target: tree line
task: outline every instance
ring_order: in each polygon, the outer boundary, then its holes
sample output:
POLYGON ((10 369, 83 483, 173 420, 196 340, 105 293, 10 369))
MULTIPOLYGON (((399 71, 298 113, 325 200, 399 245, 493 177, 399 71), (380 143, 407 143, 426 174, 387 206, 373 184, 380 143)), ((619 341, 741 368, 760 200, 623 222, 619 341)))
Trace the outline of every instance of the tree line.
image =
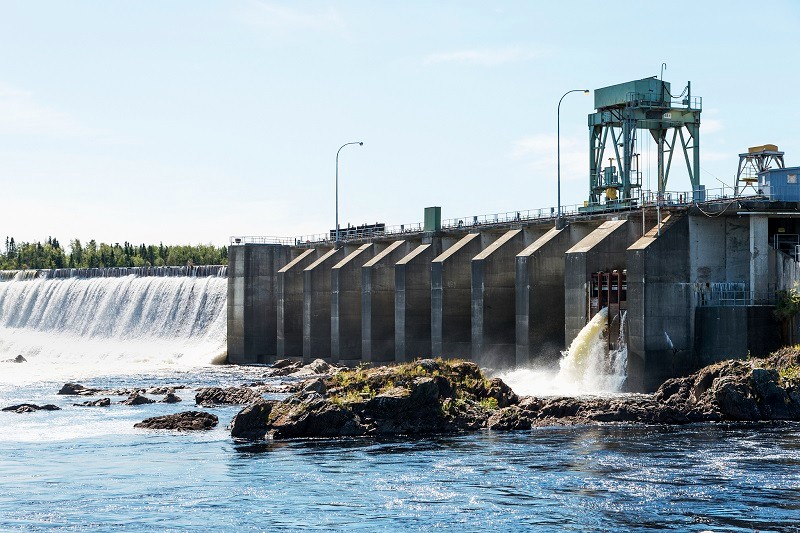
POLYGON ((98 243, 93 239, 83 245, 79 239, 73 239, 66 250, 57 239, 49 236, 46 242, 18 242, 12 237, 6 237, 5 252, 0 258, 0 270, 68 268, 86 268, 199 265, 227 264, 227 246, 218 247, 211 245, 165 245, 161 243, 157 245, 136 245, 126 242, 119 244, 98 243))

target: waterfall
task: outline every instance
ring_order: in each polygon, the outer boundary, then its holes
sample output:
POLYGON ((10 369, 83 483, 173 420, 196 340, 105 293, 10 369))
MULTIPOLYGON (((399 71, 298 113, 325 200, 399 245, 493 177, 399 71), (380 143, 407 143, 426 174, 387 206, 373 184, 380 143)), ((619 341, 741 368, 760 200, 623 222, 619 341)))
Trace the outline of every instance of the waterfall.
POLYGON ((224 359, 226 346, 226 317, 227 279, 217 273, 208 277, 162 275, 166 277, 124 275, 120 277, 73 277, 15 276, 13 281, 0 282, 0 361, 22 355, 29 361, 22 364, 2 364, 4 374, 17 367, 36 368, 46 373, 50 367, 61 365, 86 370, 100 366, 110 370, 134 366, 149 368, 167 365, 197 366, 224 359))
POLYGON ((585 325, 562 355, 557 373, 551 369, 535 368, 518 369, 499 376, 505 381, 519 394, 528 395, 566 395, 599 394, 619 392, 627 378, 627 346, 625 340, 625 327, 626 311, 621 314, 620 331, 616 349, 607 350, 607 340, 604 336, 608 319, 608 308, 603 308, 585 325))

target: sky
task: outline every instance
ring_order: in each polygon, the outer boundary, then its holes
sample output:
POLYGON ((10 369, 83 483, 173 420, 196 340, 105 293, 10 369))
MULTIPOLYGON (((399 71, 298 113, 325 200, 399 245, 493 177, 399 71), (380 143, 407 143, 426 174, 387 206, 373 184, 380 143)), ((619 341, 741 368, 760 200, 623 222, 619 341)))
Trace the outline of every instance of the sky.
MULTIPOLYGON (((341 151, 339 163, 339 225, 383 222, 389 225, 419 223, 427 206, 441 206, 443 219, 556 206, 557 101, 570 89, 592 89, 661 74, 679 92, 690 79, 693 94, 703 98, 700 134, 702 182, 710 189, 733 185, 739 153, 754 145, 773 143, 786 153, 787 166, 800 165, 799 41, 800 3, 791 1, 737 2, 671 2, 656 9, 640 2, 330 1, 77 1, 0 0, 0 233, 22 241, 47 239, 172 244, 227 244, 230 236, 296 236, 324 233, 334 227, 336 152, 345 142, 364 141, 341 151)), ((562 204, 582 204, 588 197, 588 114, 593 111, 593 95, 569 94, 561 105, 562 204)), ((680 165, 675 165, 667 189, 680 191, 692 188, 680 165)), ((644 182, 655 188, 655 160, 643 163, 644 182)))

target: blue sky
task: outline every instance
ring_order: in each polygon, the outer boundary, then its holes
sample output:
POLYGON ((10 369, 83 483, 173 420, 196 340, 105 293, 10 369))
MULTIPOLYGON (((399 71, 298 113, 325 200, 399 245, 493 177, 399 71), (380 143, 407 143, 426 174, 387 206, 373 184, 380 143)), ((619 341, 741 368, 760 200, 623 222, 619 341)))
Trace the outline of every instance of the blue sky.
MULTIPOLYGON (((342 143, 362 139, 365 145, 344 148, 340 161, 340 224, 384 221, 388 224, 420 222, 426 205, 441 205, 444 219, 556 205, 556 104, 566 89, 600 87, 658 74, 662 61, 668 65, 663 77, 679 90, 691 79, 694 94, 704 97, 701 133, 701 180, 709 189, 732 183, 741 150, 771 141, 786 152, 787 165, 800 165, 799 42, 800 4, 791 2, 672 2, 655 11, 638 2, 453 2, 94 1, 0 1, 0 178, 2 185, 1 233, 21 240, 89 238, 113 242, 227 243, 229 235, 300 235, 325 232, 333 226, 335 153, 342 143)), ((579 204, 588 196, 588 115, 594 99, 576 93, 563 100, 561 118, 563 204, 579 204)), ((669 190, 690 189, 678 165, 670 179, 669 190)))

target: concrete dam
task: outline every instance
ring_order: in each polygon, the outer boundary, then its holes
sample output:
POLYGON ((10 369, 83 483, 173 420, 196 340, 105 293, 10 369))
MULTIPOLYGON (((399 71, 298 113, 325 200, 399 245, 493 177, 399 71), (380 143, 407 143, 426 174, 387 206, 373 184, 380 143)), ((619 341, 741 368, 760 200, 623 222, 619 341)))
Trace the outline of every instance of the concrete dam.
POLYGON ((798 280, 800 252, 800 189, 796 167, 788 169, 774 144, 756 147, 741 155, 736 186, 720 192, 707 191, 699 179, 699 132, 701 103, 688 86, 677 99, 664 81, 647 78, 594 91, 596 112, 589 115, 590 195, 582 207, 460 219, 442 224, 440 208, 426 208, 424 226, 388 228, 383 225, 347 229, 315 239, 286 241, 255 237, 232 237, 228 255, 227 344, 230 363, 268 363, 280 358, 309 360, 320 358, 349 365, 406 361, 421 357, 465 358, 495 369, 556 364, 564 350, 588 322, 601 311, 607 314, 608 350, 623 341, 627 346, 627 391, 651 391, 670 377, 685 375, 716 360, 765 354, 793 338, 795 332, 773 314, 780 291, 792 290, 798 280), (657 142, 658 191, 643 191, 636 130, 647 130, 657 142), (682 150, 693 190, 680 193, 666 190, 673 154, 682 150), (610 149, 616 156, 603 167, 610 149))

